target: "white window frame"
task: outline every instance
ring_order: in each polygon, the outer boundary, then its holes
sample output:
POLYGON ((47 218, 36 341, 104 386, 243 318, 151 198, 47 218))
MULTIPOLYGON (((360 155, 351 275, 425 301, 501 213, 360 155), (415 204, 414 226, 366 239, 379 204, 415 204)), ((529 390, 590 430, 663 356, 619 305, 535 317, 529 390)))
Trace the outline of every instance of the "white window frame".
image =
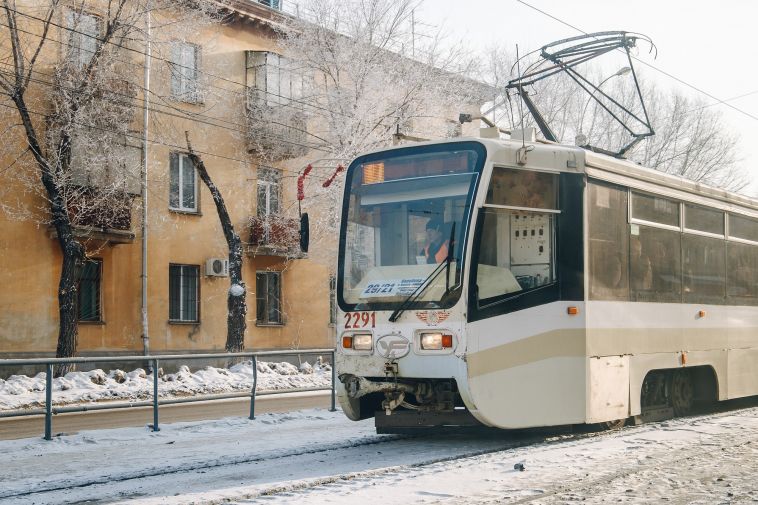
POLYGON ((263 314, 260 314, 258 310, 258 300, 260 297, 260 293, 256 293, 256 326, 284 326, 282 287, 282 272, 269 270, 267 271, 256 271, 256 292, 258 289, 258 275, 265 275, 267 279, 266 281, 265 302, 266 306, 263 314), (278 293, 274 294, 278 297, 278 309, 279 321, 271 321, 268 319, 269 305, 270 301, 269 282, 268 277, 274 277, 274 276, 278 277, 278 293), (265 316, 265 319, 261 319, 261 315, 265 316))
POLYGON ((171 155, 177 157, 177 173, 178 180, 177 184, 178 190, 178 206, 171 206, 171 194, 172 188, 170 183, 172 175, 171 172, 171 166, 169 166, 169 209, 173 211, 192 213, 198 213, 199 206, 198 197, 198 175, 192 166, 193 177, 194 207, 188 207, 184 205, 184 163, 193 164, 187 154, 175 152, 171 155))
POLYGON ((66 9, 66 27, 69 32, 67 54, 67 59, 74 63, 75 67, 80 69, 86 67, 93 58, 98 46, 98 40, 101 35, 102 25, 102 18, 98 15, 83 11, 71 9, 66 9), (90 31, 91 26, 86 21, 94 20, 94 30, 90 31), (84 45, 92 45, 92 48, 85 48, 84 45))
POLYGON ((259 100, 269 106, 278 106, 285 105, 293 107, 301 107, 304 85, 304 77, 302 72, 295 70, 292 60, 273 52, 265 51, 247 51, 247 87, 255 91, 259 100))
POLYGON ((173 99, 189 103, 201 103, 202 99, 199 87, 199 82, 201 51, 201 45, 180 41, 173 41, 171 47, 171 60, 170 64, 171 78, 171 96, 173 99), (190 48, 192 51, 192 58, 191 67, 185 59, 186 53, 190 48))
MULTIPOLYGON (((280 212, 281 206, 281 191, 280 174, 277 178, 280 180, 274 181, 259 177, 262 175, 262 170, 259 168, 256 190, 256 207, 258 204, 258 195, 257 191, 262 187, 265 191, 265 209, 256 208, 258 216, 267 218, 280 212), (272 195, 274 191, 277 196, 277 204, 278 208, 272 211, 272 195)), ((278 169, 267 167, 260 167, 266 170, 274 172, 278 169)))

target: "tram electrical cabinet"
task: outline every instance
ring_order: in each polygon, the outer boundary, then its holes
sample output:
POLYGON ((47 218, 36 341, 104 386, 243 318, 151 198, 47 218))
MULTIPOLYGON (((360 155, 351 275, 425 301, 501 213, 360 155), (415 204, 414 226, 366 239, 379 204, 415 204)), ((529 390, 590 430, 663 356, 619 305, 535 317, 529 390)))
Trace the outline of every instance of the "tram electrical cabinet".
POLYGON ((542 214, 525 213, 511 215, 510 249, 511 253, 511 269, 522 288, 532 288, 537 287, 548 281, 550 277, 550 260, 552 252, 549 222, 549 216, 542 214))

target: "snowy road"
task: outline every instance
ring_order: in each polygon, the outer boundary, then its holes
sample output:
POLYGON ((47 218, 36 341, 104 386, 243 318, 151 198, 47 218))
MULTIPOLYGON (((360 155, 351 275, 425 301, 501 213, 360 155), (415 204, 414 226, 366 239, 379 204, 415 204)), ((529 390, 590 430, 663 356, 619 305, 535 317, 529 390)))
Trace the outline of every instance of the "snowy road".
POLYGON ((52 442, 35 439, 0 442, 6 463, 0 471, 0 503, 132 502, 145 504, 172 503, 363 503, 380 499, 384 503, 560 503, 572 500, 657 503, 665 499, 673 503, 753 502, 758 497, 758 410, 755 407, 640 426, 603 434, 549 435, 514 433, 501 436, 471 436, 415 438, 376 435, 370 422, 352 423, 339 414, 317 409, 287 414, 265 414, 255 421, 236 419, 167 425, 158 434, 139 428, 104 430, 61 437, 52 442), (514 470, 514 463, 524 463, 525 472, 514 470))
MULTIPOLYGON (((141 426, 152 422, 153 411, 151 407, 134 407, 126 409, 92 411, 77 413, 58 414, 53 417, 53 433, 65 433, 70 434, 85 430, 141 426)), ((250 398, 214 400, 192 403, 162 405, 159 410, 159 424, 216 419, 231 416, 245 417, 249 415, 250 405, 250 398)), ((320 391, 294 395, 288 394, 263 395, 256 397, 256 413, 261 414, 269 412, 284 412, 320 407, 327 408, 330 404, 330 391, 320 391)), ((0 419, 0 440, 14 439, 41 436, 44 432, 44 415, 27 417, 0 419)))

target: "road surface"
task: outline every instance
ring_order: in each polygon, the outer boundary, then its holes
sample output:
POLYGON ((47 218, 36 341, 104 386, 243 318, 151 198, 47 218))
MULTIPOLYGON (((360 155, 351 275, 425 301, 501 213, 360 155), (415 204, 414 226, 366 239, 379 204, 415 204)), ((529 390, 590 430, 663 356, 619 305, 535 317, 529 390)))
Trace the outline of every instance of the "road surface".
MULTIPOLYGON (((135 407, 108 411, 98 411, 58 414, 53 417, 53 434, 70 434, 85 430, 142 426, 153 423, 153 407, 135 407)), ((248 417, 250 405, 249 398, 233 399, 169 405, 161 406, 159 410, 159 424, 188 421, 195 421, 237 416, 248 417)), ((285 412, 314 408, 330 408, 330 391, 318 391, 260 396, 256 398, 256 415, 271 412, 285 412)), ((0 419, 0 440, 19 439, 44 435, 44 416, 32 416, 28 417, 0 419)))

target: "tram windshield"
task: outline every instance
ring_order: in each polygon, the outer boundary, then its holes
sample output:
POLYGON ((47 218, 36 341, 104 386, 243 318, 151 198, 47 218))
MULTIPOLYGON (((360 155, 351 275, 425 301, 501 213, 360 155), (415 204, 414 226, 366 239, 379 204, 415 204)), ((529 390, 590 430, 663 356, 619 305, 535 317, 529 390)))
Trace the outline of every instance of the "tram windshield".
POLYGON ((348 208, 342 227, 343 238, 340 253, 341 298, 344 303, 359 309, 395 308, 424 284, 414 306, 421 308, 450 307, 460 296, 462 253, 469 223, 470 209, 476 182, 485 159, 485 150, 481 144, 474 142, 453 143, 400 149, 359 158, 351 165, 348 175, 345 204, 348 208), (445 271, 440 275, 429 276, 442 264, 445 271))

